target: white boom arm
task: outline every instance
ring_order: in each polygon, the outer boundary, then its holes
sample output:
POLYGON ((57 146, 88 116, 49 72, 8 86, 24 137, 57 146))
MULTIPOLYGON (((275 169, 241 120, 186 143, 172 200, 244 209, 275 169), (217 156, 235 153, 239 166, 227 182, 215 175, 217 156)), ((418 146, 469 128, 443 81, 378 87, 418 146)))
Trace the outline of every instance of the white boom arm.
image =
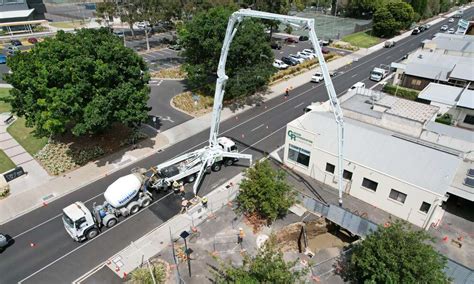
POLYGON ((245 9, 241 9, 231 14, 228 24, 218 66, 216 86, 213 108, 213 113, 210 131, 209 147, 214 148, 218 147, 217 138, 219 131, 220 117, 223 101, 225 85, 228 77, 225 73, 225 67, 230 45, 237 31, 238 26, 245 17, 275 20, 289 24, 295 24, 309 30, 309 37, 318 58, 327 91, 337 125, 338 147, 338 178, 339 200, 339 205, 342 205, 343 179, 343 142, 344 138, 343 123, 343 114, 333 85, 315 32, 314 23, 314 19, 305 18, 276 14, 245 9))

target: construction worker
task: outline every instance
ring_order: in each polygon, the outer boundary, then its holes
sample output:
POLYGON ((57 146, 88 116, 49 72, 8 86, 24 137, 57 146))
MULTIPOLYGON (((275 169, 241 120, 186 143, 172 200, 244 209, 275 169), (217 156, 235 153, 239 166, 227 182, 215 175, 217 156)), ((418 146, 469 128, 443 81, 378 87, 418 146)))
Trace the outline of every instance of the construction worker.
POLYGON ((185 197, 185 188, 183 183, 182 182, 179 188, 179 192, 181 196, 181 197, 185 197))
POLYGON ((180 192, 180 184, 179 182, 175 180, 172 185, 173 191, 176 195, 177 194, 180 192))
POLYGON ((207 197, 203 197, 201 200, 201 202, 203 206, 203 207, 207 208, 208 204, 208 200, 207 197))
POLYGON ((285 97, 289 97, 289 88, 286 88, 285 93, 285 97))
POLYGON ((182 196, 181 210, 180 212, 181 214, 187 212, 188 207, 189 205, 189 201, 183 197, 182 196))

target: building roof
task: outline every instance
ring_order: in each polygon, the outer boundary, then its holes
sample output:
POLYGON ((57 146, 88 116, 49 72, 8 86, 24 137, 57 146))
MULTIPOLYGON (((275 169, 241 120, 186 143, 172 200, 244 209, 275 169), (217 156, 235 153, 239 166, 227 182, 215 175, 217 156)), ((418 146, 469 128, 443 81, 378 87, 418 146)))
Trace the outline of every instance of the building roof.
POLYGON ((0 19, 20 18, 25 18, 30 16, 31 14, 35 9, 34 8, 32 9, 24 10, 6 11, 0 12, 0 19))
POLYGON ((470 35, 460 35, 441 33, 437 33, 431 41, 436 44, 436 49, 441 49, 465 53, 474 53, 474 36, 470 35))
POLYGON ((452 71, 449 75, 450 78, 465 80, 470 81, 474 81, 474 70, 473 65, 461 63, 457 63, 454 67, 452 71))
POLYGON ((431 132, 433 132, 441 135, 450 137, 468 142, 472 142, 474 138, 474 133, 470 130, 443 124, 432 121, 431 121, 426 124, 425 129, 431 132))
MULTIPOLYGON (((417 52, 410 56, 405 73, 405 74, 420 77, 447 82, 449 80, 450 72, 458 65, 460 65, 459 70, 455 74, 462 76, 460 73, 466 68, 470 66, 474 66, 474 58, 450 55, 426 51, 422 50, 417 52)), ((468 72, 468 77, 471 78, 471 77, 468 72)))
POLYGON ((463 89, 458 87, 435 83, 431 83, 419 93, 418 98, 428 100, 434 102, 445 104, 451 106, 455 106, 459 98, 459 96, 463 89))
POLYGON ((378 98, 372 101, 370 94, 366 95, 356 94, 349 98, 341 104, 342 108, 381 119, 384 113, 415 121, 423 124, 428 121, 429 121, 436 115, 439 110, 439 107, 425 104, 393 96, 378 92, 375 92, 378 98), (378 106, 382 108, 372 108, 372 105, 378 106))
POLYGON ((457 103, 457 106, 472 109, 474 109, 474 90, 464 89, 460 96, 460 97, 457 103))
MULTIPOLYGON (((453 151, 445 151, 430 143, 413 139, 406 139, 395 133, 369 124, 346 118, 344 124, 345 134, 344 155, 345 160, 354 162, 425 189, 441 195, 445 194, 455 175, 461 160, 453 151)), ((311 111, 289 123, 288 125, 317 134, 313 145, 337 156, 338 146, 335 121, 331 112, 323 112, 311 111)))

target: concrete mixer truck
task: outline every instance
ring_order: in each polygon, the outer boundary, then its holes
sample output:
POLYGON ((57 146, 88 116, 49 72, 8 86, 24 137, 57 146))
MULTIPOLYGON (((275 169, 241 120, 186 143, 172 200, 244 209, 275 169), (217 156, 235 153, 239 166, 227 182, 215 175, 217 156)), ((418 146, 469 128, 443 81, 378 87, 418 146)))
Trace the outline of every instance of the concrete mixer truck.
POLYGON ((145 183, 146 177, 143 172, 136 171, 131 174, 121 177, 109 186, 104 193, 105 202, 97 206, 95 202, 90 210, 86 207, 83 202, 76 202, 68 206, 63 209, 63 220, 64 226, 69 235, 76 241, 81 241, 94 238, 99 234, 100 230, 104 227, 110 228, 117 224, 120 216, 126 217, 137 213, 141 208, 146 207, 152 203, 152 194, 146 190, 144 183, 145 183))

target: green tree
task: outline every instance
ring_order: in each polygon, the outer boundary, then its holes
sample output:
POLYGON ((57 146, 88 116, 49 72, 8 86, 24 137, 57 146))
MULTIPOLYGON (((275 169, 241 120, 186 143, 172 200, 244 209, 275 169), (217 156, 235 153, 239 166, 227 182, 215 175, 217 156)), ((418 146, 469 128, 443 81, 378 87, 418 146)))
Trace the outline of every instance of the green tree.
POLYGON ((140 268, 135 269, 131 274, 131 283, 136 284, 151 284, 156 283, 152 280, 154 280, 158 283, 166 283, 166 271, 163 263, 159 262, 158 263, 154 263, 150 265, 150 267, 147 266, 140 268), (151 272, 153 274, 153 278, 152 276, 151 272))
MULTIPOLYGON (((288 14, 291 4, 289 0, 247 0, 243 3, 255 10, 285 15, 288 14)), ((265 25, 270 30, 269 39, 272 39, 273 31, 278 28, 279 21, 267 20, 261 20, 265 25)))
MULTIPOLYGON (((178 31, 180 43, 184 48, 183 54, 185 61, 183 68, 187 72, 189 84, 193 88, 201 88, 208 94, 213 93, 218 63, 229 17, 233 11, 229 8, 217 7, 204 12, 198 13, 178 31)), ((226 98, 230 99, 248 95, 265 86, 274 70, 271 64, 273 60, 273 54, 266 39, 263 26, 256 21, 247 19, 242 22, 232 42, 227 60, 226 71, 229 77, 226 86, 226 98)))
POLYGON ((379 227, 379 229, 371 234, 365 239, 354 247, 352 255, 348 263, 349 278, 357 283, 448 283, 448 280, 443 271, 446 263, 446 259, 436 251, 428 243, 431 239, 425 231, 412 231, 406 222, 397 221, 388 227, 379 227))
POLYGON ((94 133, 107 129, 111 124, 118 122, 133 127, 146 120, 149 109, 147 105, 149 90, 147 83, 149 78, 144 60, 133 51, 123 46, 122 41, 104 28, 99 30, 89 29, 78 30, 76 34, 60 32, 53 38, 49 38, 32 48, 30 52, 22 52, 10 58, 8 64, 13 73, 5 75, 5 80, 13 86, 10 102, 14 113, 25 117, 27 126, 35 127, 37 135, 43 137, 69 132, 78 135, 94 133))
POLYGON ((265 219, 269 222, 285 215, 290 207, 294 204, 295 200, 294 192, 286 181, 286 174, 281 170, 274 170, 271 166, 269 162, 266 160, 262 162, 257 161, 253 168, 246 169, 245 176, 240 185, 240 191, 237 197, 238 211, 247 215, 256 214, 260 217, 265 219))
POLYGON ((388 38, 394 36, 398 30, 397 27, 398 25, 394 18, 390 12, 386 7, 382 7, 377 9, 373 17, 373 27, 372 27, 374 35, 381 37, 385 37, 388 38))
POLYGON ((96 12, 96 16, 99 20, 99 22, 104 21, 105 21, 106 25, 110 27, 110 22, 111 18, 117 16, 118 14, 117 5, 111 0, 104 0, 104 2, 101 2, 97 3, 96 12))
POLYGON ((244 254, 243 265, 238 267, 234 266, 229 263, 220 262, 220 271, 210 271, 215 275, 214 279, 215 283, 244 283, 248 284, 267 283, 304 283, 303 278, 307 273, 308 269, 299 270, 295 270, 296 261, 290 262, 286 262, 283 258, 283 254, 277 246, 276 238, 272 235, 258 251, 255 257, 252 257, 247 254, 244 254))
POLYGON ((411 5, 403 1, 399 0, 391 0, 387 2, 386 2, 385 6, 390 12, 395 20, 398 24, 397 27, 397 31, 403 29, 405 29, 409 28, 412 23, 413 22, 415 17, 415 13, 411 5))
POLYGON ((411 0, 410 4, 412 7, 415 13, 417 13, 423 18, 425 18, 427 12, 428 6, 428 0, 411 0))
POLYGON ((373 14, 376 10, 378 8, 382 5, 382 1, 380 0, 350 0, 348 4, 348 12, 350 16, 357 18, 371 18, 373 14))
POLYGON ((400 30, 409 28, 413 21, 415 17, 415 13, 412 7, 407 3, 400 0, 390 0, 378 8, 374 14, 373 21, 373 31, 376 36, 385 37, 389 37, 393 36, 399 32, 400 30))

